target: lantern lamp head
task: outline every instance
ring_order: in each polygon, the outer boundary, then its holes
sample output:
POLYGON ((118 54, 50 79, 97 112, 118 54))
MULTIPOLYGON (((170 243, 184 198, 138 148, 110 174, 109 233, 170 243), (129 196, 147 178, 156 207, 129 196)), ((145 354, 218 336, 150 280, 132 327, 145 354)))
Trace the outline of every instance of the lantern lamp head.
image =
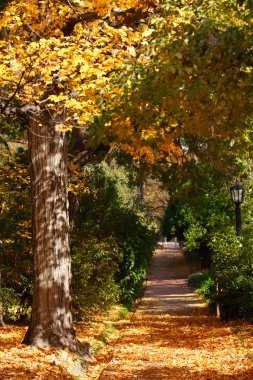
POLYGON ((238 182, 234 184, 230 189, 231 196, 232 200, 235 204, 239 204, 243 202, 244 190, 244 189, 238 182))

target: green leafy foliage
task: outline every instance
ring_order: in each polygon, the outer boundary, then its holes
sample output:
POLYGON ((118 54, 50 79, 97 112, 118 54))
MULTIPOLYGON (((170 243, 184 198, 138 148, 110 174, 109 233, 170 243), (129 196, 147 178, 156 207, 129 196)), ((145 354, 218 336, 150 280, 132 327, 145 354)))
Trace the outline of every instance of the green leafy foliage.
POLYGON ((218 234, 213 238, 212 245, 213 252, 212 275, 219 287, 218 300, 221 306, 221 316, 223 319, 238 318, 238 317, 252 320, 253 310, 253 266, 252 243, 252 238, 247 238, 242 239, 233 237, 232 231, 228 231, 231 233, 226 235, 222 234, 218 234))
POLYGON ((18 306, 20 302, 20 295, 12 288, 8 288, 2 287, 1 292, 2 290, 2 299, 3 315, 5 316, 5 320, 10 321, 16 321, 17 317, 18 306))
POLYGON ((198 180, 196 176, 190 178, 194 172, 199 174, 200 161, 195 168, 185 173, 180 190, 174 191, 172 199, 177 199, 169 205, 164 222, 172 233, 183 227, 184 250, 186 255, 192 252, 200 256, 203 267, 209 270, 191 277, 189 282, 197 287, 199 293, 205 297, 212 310, 215 310, 215 304, 219 303, 221 318, 225 320, 236 318, 252 319, 253 309, 253 289, 252 220, 252 165, 249 159, 235 160, 235 167, 244 178, 243 184, 246 189, 245 199, 242 205, 243 238, 237 238, 235 232, 235 216, 234 207, 229 194, 229 186, 225 183, 228 179, 225 171, 223 177, 217 175, 214 170, 212 177, 207 169, 206 177, 202 174, 198 180))
POLYGON ((205 271, 203 272, 195 273, 191 275, 190 275, 188 280, 190 285, 194 287, 195 288, 199 289, 210 277, 210 271, 205 271))
POLYGON ((8 3, 9 2, 11 1, 9 0, 1 0, 0 9, 1 10, 3 10, 6 6, 8 3))
POLYGON ((118 300, 125 303, 131 303, 139 294, 152 253, 155 242, 154 231, 148 225, 146 221, 131 208, 132 202, 131 191, 127 178, 119 168, 113 169, 104 163, 96 166, 89 166, 84 170, 84 175, 87 180, 88 186, 85 193, 81 194, 78 201, 78 210, 76 214, 72 237, 73 286, 75 307, 79 312, 88 313, 93 309, 101 309, 106 310, 110 305, 118 300))
POLYGON ((120 289, 120 297, 123 302, 129 304, 140 294, 142 287, 143 281, 146 275, 147 268, 151 259, 154 246, 156 242, 154 231, 143 218, 139 216, 131 210, 123 213, 122 212, 120 220, 118 220, 116 232, 118 244, 122 253, 120 261, 120 270, 117 279, 120 289))
POLYGON ((117 285, 115 282, 115 275, 118 271, 118 253, 117 246, 113 240, 109 238, 100 241, 94 237, 94 238, 87 241, 83 240, 81 244, 75 244, 72 249, 73 287, 73 301, 76 317, 80 318, 85 314, 99 310, 105 311, 113 304, 119 300, 119 290, 117 285))
POLYGON ((251 151, 241 147, 241 158, 237 159, 237 148, 232 144, 230 152, 224 147, 221 158, 224 160, 222 166, 213 164, 213 145, 203 144, 203 139, 201 145, 190 145, 190 149, 194 152, 196 158, 185 164, 180 168, 169 171, 170 181, 172 180, 174 186, 167 185, 171 196, 163 224, 167 234, 175 235, 183 240, 184 252, 187 257, 200 256, 203 268, 208 268, 207 272, 191 277, 190 281, 197 287, 199 293, 205 297, 212 310, 215 310, 215 304, 219 303, 221 319, 239 318, 252 319, 252 294, 253 290, 252 275, 252 214, 252 168, 251 151), (241 177, 241 181, 246 190, 244 202, 241 207, 243 226, 242 224, 243 236, 240 240, 235 235, 235 213, 234 206, 230 199, 229 188, 234 181, 231 175, 241 177), (233 162, 232 169, 229 161, 233 162))
POLYGON ((32 265, 31 238, 30 209, 29 182, 29 175, 26 153, 22 146, 12 156, 2 157, 1 163, 0 186, 1 218, 0 216, 0 237, 1 241, 0 248, 2 283, 3 288, 2 292, 5 317, 6 320, 10 319, 15 320, 26 319, 30 311, 32 292, 32 280, 33 276, 32 265))
POLYGON ((211 272, 210 270, 206 270, 205 272, 199 273, 194 274, 189 277, 189 284, 196 288, 197 293, 203 296, 205 299, 210 308, 210 310, 214 311, 215 309, 216 304, 217 300, 216 288, 214 279, 212 277, 211 272))
POLYGON ((183 241, 184 237, 184 232, 187 228, 188 224, 187 218, 188 210, 187 206, 184 207, 183 203, 171 200, 168 205, 165 211, 164 217, 162 221, 162 225, 161 227, 163 235, 167 237, 169 241, 173 236, 177 236, 178 241, 183 241))

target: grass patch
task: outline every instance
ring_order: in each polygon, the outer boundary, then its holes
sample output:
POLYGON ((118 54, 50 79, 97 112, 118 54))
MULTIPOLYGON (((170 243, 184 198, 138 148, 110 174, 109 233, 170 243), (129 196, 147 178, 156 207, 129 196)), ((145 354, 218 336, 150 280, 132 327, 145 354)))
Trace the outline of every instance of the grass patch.
POLYGON ((127 306, 122 306, 122 308, 119 313, 119 320, 124 319, 128 316, 129 312, 129 307, 127 306))
POLYGON ((205 283, 209 280, 210 276, 210 275, 209 271, 203 271, 205 272, 201 272, 190 275, 188 280, 189 284, 195 288, 195 289, 199 289, 202 288, 205 283))
POLYGON ((110 310, 105 313, 95 313, 89 316, 89 319, 84 320, 80 322, 76 323, 77 331, 77 335, 79 339, 83 342, 88 342, 92 346, 94 351, 94 355, 97 356, 100 351, 105 348, 113 337, 116 331, 116 324, 120 321, 126 319, 129 313, 128 307, 123 305, 114 305, 110 310))
POLYGON ((214 313, 216 309, 216 291, 215 284, 212 278, 211 277, 210 272, 211 271, 208 270, 201 272, 190 275, 188 280, 189 284, 195 288, 197 294, 202 295, 200 296, 204 297, 205 301, 209 308, 210 312, 214 313))

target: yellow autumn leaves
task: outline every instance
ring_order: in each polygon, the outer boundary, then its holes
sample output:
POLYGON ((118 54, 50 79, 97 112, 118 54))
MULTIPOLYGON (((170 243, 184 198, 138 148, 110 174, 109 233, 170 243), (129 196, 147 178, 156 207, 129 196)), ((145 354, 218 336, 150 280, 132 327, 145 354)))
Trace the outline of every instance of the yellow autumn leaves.
MULTIPOLYGON (((196 12, 193 1, 183 1, 181 7, 175 7, 168 13, 167 8, 168 4, 155 1, 119 0, 110 2, 103 0, 90 1, 74 0, 67 2, 36 0, 30 2, 13 0, 4 11, 0 23, 0 27, 8 28, 8 38, 4 41, 0 41, 0 82, 2 97, 9 98, 14 92, 22 110, 30 109, 31 105, 43 112, 51 113, 53 119, 60 115, 61 121, 57 126, 58 130, 67 131, 74 127, 85 128, 93 123, 93 117, 100 117, 102 108, 110 99, 117 110, 121 100, 120 96, 126 90, 130 95, 123 107, 130 107, 136 123, 129 122, 127 113, 120 118, 116 110, 113 116, 113 125, 107 119, 100 130, 100 139, 110 136, 110 140, 120 141, 122 147, 130 153, 146 156, 149 161, 153 161, 156 155, 160 156, 165 146, 178 154, 178 150, 172 143, 173 138, 185 128, 195 134, 199 133, 214 120, 219 123, 225 114, 229 117, 228 101, 244 108, 244 94, 227 84, 227 77, 221 75, 218 79, 217 94, 210 88, 215 77, 210 71, 208 54, 199 55, 199 48, 197 40, 189 47, 190 39, 202 29, 202 38, 206 32, 207 24, 201 21, 201 14, 196 12), (145 76, 148 84, 143 90, 148 99, 140 102, 142 81, 145 76), (106 87, 116 76, 121 71, 118 82, 114 81, 113 86, 106 87), (125 83, 119 83, 122 77, 130 72, 125 83), (225 87, 227 95, 225 101, 220 95, 225 87), (159 104, 152 104, 156 98, 160 98, 159 104), (99 101, 102 89, 103 102, 99 101), (155 63, 154 56, 159 57, 155 63), (138 64, 143 68, 138 70, 138 64), (156 149, 156 153, 149 153, 156 149), (160 9, 155 13, 156 7, 160 9)), ((213 3, 212 8, 209 1, 201 10, 204 20, 208 17, 213 18, 221 31, 228 27, 243 27, 243 18, 235 17, 235 10, 224 1, 213 3), (226 11, 218 12, 223 6, 226 11)), ((222 50, 217 48, 216 71, 223 70, 222 50)), ((207 42, 207 47, 216 48, 216 36, 211 34, 207 42)), ((232 76, 230 82, 234 81, 232 76)))
POLYGON ((41 110, 59 114, 66 115, 65 122, 59 128, 69 130, 75 126, 83 126, 101 111, 97 107, 97 91, 105 85, 116 70, 121 67, 123 61, 129 54, 135 56, 135 49, 133 45, 138 42, 141 33, 123 25, 119 28, 115 28, 101 18, 106 11, 110 17, 113 7, 119 6, 122 11, 127 7, 138 6, 138 2, 134 1, 116 2, 112 4, 105 1, 72 1, 68 5, 53 1, 33 1, 28 4, 24 1, 13 1, 4 13, 0 22, 0 26, 8 28, 9 32, 7 40, 2 42, 2 48, 0 52, 0 69, 5 74, 0 78, 1 86, 6 88, 6 97, 18 87, 16 96, 22 105, 38 104, 41 110), (68 19, 73 21, 73 30, 70 35, 64 36, 64 28, 68 28, 68 19), (77 17, 87 19, 84 23, 75 21, 77 17), (89 12, 98 12, 98 15, 92 13, 89 17, 89 12))

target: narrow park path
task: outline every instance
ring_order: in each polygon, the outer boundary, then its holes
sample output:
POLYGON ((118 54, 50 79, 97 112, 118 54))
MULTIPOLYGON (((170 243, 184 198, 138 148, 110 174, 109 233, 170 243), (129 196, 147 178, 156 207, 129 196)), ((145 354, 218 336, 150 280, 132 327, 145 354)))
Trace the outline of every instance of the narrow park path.
POLYGON ((111 380, 115 379, 128 380, 157 380, 161 379, 174 380, 222 379, 247 380, 253 379, 252 347, 253 339, 249 338, 248 331, 244 325, 227 325, 221 322, 214 316, 210 316, 203 302, 187 285, 187 277, 194 269, 187 265, 181 252, 175 243, 169 243, 156 250, 149 275, 145 294, 137 309, 129 319, 118 324, 114 340, 110 344, 110 359, 100 376, 98 380, 111 380))
POLYGON ((155 251, 150 272, 148 276, 147 284, 144 296, 136 312, 145 315, 155 315, 179 313, 187 314, 198 308, 205 308, 205 304, 188 285, 188 276, 195 271, 195 267, 187 264, 185 259, 179 247, 175 243, 171 242, 169 243, 161 244, 159 248, 155 251))

